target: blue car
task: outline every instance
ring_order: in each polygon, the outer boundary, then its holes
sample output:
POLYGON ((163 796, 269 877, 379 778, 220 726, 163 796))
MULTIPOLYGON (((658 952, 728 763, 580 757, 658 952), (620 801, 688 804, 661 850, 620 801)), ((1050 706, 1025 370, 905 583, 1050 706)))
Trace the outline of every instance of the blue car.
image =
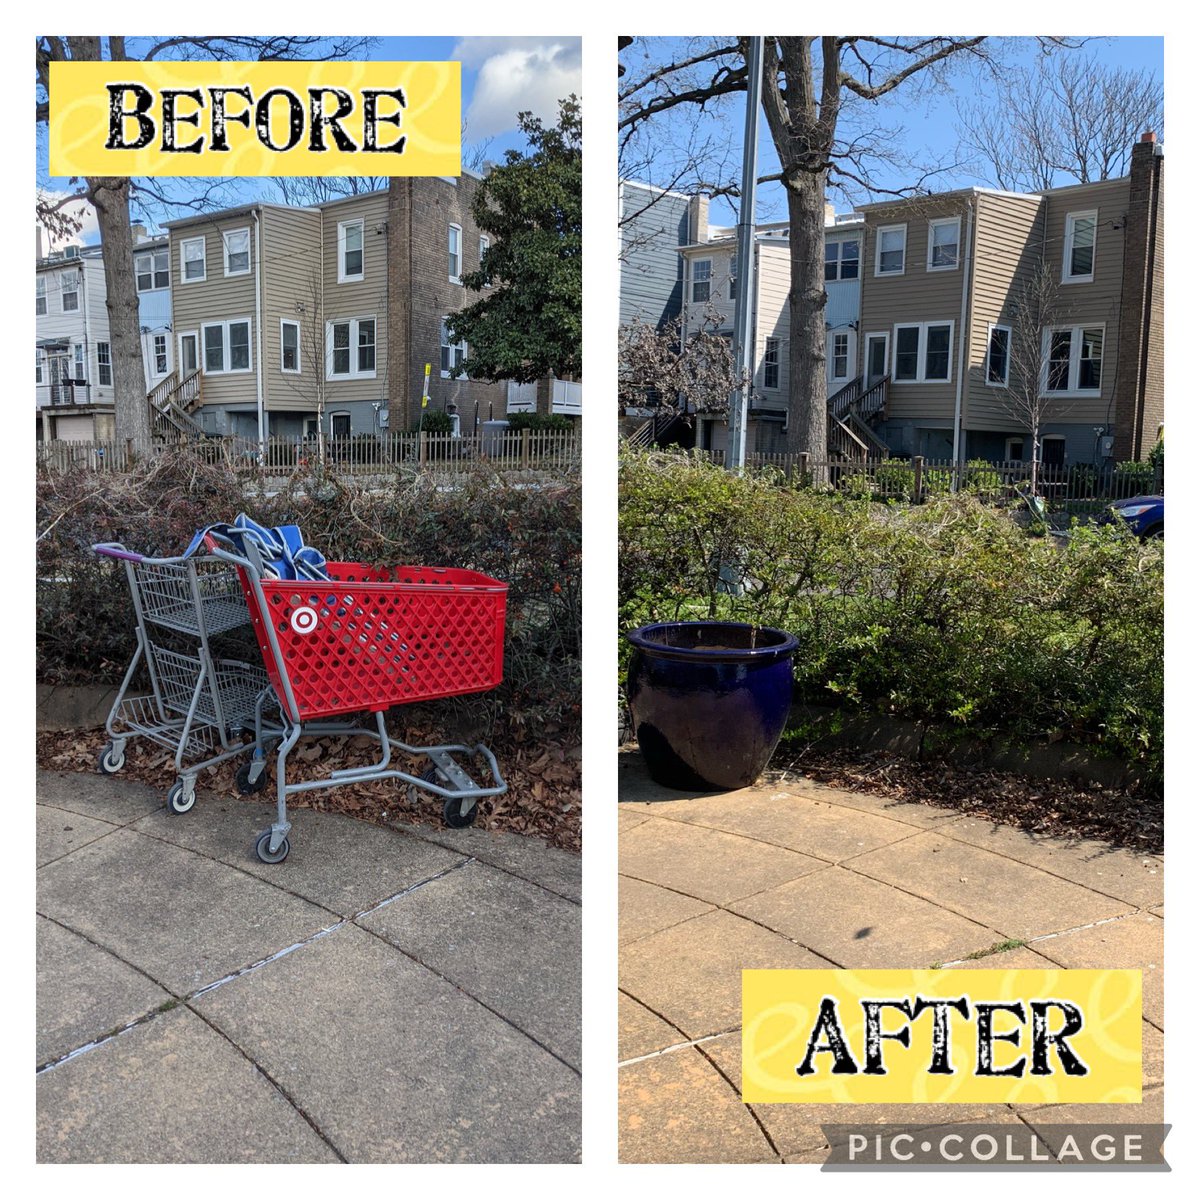
POLYGON ((1155 538, 1161 539, 1164 535, 1164 498, 1160 495, 1143 495, 1116 502, 1111 508, 1112 515, 1125 521, 1132 533, 1144 540, 1155 538))

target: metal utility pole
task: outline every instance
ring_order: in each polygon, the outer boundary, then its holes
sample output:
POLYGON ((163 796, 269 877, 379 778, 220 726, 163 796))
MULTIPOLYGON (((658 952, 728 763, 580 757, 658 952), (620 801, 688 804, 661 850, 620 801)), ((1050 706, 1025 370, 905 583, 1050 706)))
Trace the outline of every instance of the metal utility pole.
POLYGON ((749 45, 740 211, 737 229, 737 286, 733 344, 735 368, 740 376, 739 385, 731 392, 728 446, 726 465, 728 470, 741 471, 745 463, 749 393, 754 374, 755 360, 752 324, 752 305, 755 292, 755 270, 754 235, 755 230, 758 122, 761 103, 764 41, 763 37, 751 37, 749 45))

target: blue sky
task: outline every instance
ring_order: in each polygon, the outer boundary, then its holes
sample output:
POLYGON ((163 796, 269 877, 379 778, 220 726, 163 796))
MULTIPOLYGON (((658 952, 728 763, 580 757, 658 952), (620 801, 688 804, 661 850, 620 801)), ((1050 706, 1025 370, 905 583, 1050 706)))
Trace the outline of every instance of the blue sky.
MULTIPOLYGON (((964 68, 951 74, 946 92, 912 88, 912 79, 874 106, 870 115, 880 126, 900 132, 890 140, 917 162, 953 161, 959 157, 957 97, 986 96, 994 85, 984 73, 964 68)), ((1093 39, 1084 51, 1106 65, 1153 72, 1161 81, 1163 74, 1163 39, 1159 37, 1111 37, 1093 39)), ((709 107, 708 132, 720 146, 727 146, 726 162, 740 169, 744 99, 740 96, 709 107)), ((787 211, 780 185, 764 185, 759 189, 758 220, 781 220, 787 211)), ((683 121, 659 125, 663 152, 653 162, 661 177, 649 181, 661 184, 670 173, 668 144, 673 133, 682 138, 683 121)), ((939 190, 985 183, 976 172, 959 168, 940 175, 927 186, 939 190)), ((1034 38, 1010 38, 1009 43, 1010 61, 1015 65, 1033 65, 1041 52, 1034 38)), ((768 175, 779 169, 766 122, 760 116, 759 175, 768 175)), ((914 182, 912 170, 879 165, 872 175, 881 187, 901 188, 914 182)), ((710 204, 710 220, 718 225, 737 222, 736 206, 717 196, 710 204)), ((657 62, 679 44, 677 39, 657 39, 652 54, 657 62)), ((830 196, 839 213, 853 207, 844 196, 830 196)), ((1157 131, 1164 141, 1164 130, 1157 131)))
MULTIPOLYGON (((375 39, 365 58, 376 61, 430 61, 459 60, 462 64, 462 109, 465 121, 464 160, 472 147, 487 142, 487 157, 499 161, 508 148, 522 149, 526 141, 517 128, 517 112, 528 109, 549 122, 555 118, 558 100, 573 92, 582 95, 580 38, 566 37, 396 37, 375 39)), ((237 180, 224 191, 224 202, 234 204, 256 198, 279 199, 271 180, 237 180)), ((48 176, 44 131, 38 131, 37 185, 55 192, 67 191, 69 181, 48 176)), ((90 245, 99 239, 89 213, 77 241, 90 245)), ((150 224, 170 216, 158 207, 134 215, 150 224)), ((172 186, 182 189, 187 185, 181 180, 172 186)), ((132 39, 131 53, 136 51, 136 39, 132 39)))

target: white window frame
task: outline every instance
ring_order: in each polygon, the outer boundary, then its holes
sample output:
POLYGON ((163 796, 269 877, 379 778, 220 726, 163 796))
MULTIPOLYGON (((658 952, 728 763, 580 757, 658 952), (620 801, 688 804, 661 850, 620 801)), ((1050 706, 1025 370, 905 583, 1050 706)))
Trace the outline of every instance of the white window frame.
POLYGON ((203 235, 195 238, 181 239, 180 244, 180 278, 181 284, 188 284, 206 281, 207 274, 206 267, 206 239, 203 235), (187 274, 187 264, 189 260, 187 256, 188 248, 199 244, 201 248, 201 254, 198 260, 201 266, 201 275, 190 279, 187 274))
POLYGON ((333 318, 326 321, 326 378, 331 382, 337 382, 376 378, 378 369, 379 343, 379 326, 376 314, 363 314, 359 316, 333 318), (334 362, 334 353, 333 330, 338 325, 349 325, 349 372, 335 372, 333 368, 334 362), (371 322, 374 327, 374 366, 369 370, 360 370, 358 366, 359 356, 359 339, 360 325, 364 322, 371 322))
POLYGON ((337 280, 339 284, 364 281, 365 277, 365 220, 361 218, 337 223, 337 280), (347 234, 350 229, 358 226, 360 233, 360 252, 361 258, 360 271, 355 274, 347 273, 345 266, 347 234))
POLYGON ((454 223, 449 223, 447 248, 448 256, 448 281, 461 287, 463 275, 463 231, 461 225, 454 223), (452 269, 457 260, 457 273, 452 269))
POLYGON ((1008 388, 1011 370, 1012 330, 1010 326, 1000 323, 988 323, 983 366, 985 384, 990 387, 997 388, 1008 388), (998 381, 991 379, 991 345, 993 333, 998 330, 1003 330, 1008 336, 1006 349, 1003 380, 998 381))
POLYGON ((763 367, 763 390, 768 391, 778 391, 780 387, 781 372, 779 355, 781 338, 767 337, 764 342, 763 367), (768 377, 767 371, 769 364, 775 367, 775 383, 770 385, 767 381, 768 377), (772 354, 774 355, 774 362, 769 361, 772 354))
MULTIPOLYGON (((479 252, 480 270, 482 270, 482 266, 485 254, 490 247, 490 238, 484 235, 480 235, 479 240, 479 252)), ((490 288, 492 284, 489 278, 484 281, 484 287, 490 288)))
POLYGON ((36 278, 35 301, 35 316, 48 315, 48 305, 47 278, 45 274, 38 274, 36 278))
POLYGON ((168 339, 165 333, 151 334, 151 352, 153 368, 153 375, 157 378, 164 378, 169 372, 169 352, 168 339), (162 370, 158 370, 158 346, 161 341, 162 348, 162 358, 163 366, 162 370))
POLYGON ((880 226, 876 229, 874 273, 876 277, 900 276, 904 274, 907 266, 907 223, 900 223, 884 226, 880 226), (901 251, 901 264, 898 270, 881 270, 881 263, 883 248, 883 234, 899 232, 902 240, 901 251))
POLYGON ((848 281, 857 282, 861 277, 861 245, 858 238, 830 237, 825 240, 826 256, 830 248, 836 248, 836 252, 831 264, 829 257, 825 258, 823 270, 829 265, 835 265, 835 274, 833 278, 825 277, 825 283, 848 281), (856 247, 857 253, 853 260, 856 266, 856 272, 854 276, 846 276, 844 269, 848 260, 845 254, 846 246, 856 247))
POLYGON ((860 340, 862 353, 862 375, 864 382, 868 379, 870 363, 870 344, 872 339, 882 339, 884 343, 884 368, 881 378, 890 376, 892 365, 890 356, 891 342, 891 334, 885 330, 876 330, 864 334, 860 340))
POLYGON ((1039 393, 1042 398, 1097 398, 1103 393, 1103 373, 1107 349, 1106 322, 1087 322, 1076 325, 1058 325, 1046 327, 1043 331, 1039 393), (1050 391, 1049 386, 1049 357, 1051 337, 1054 332, 1071 332, 1071 344, 1068 368, 1068 388, 1050 391), (1097 387, 1081 389, 1078 385, 1084 330, 1100 330, 1100 379, 1097 387))
POLYGON ((280 318, 280 373, 302 375, 302 364, 300 344, 301 334, 301 327, 300 322, 285 318, 280 318), (284 353, 285 348, 284 329, 290 326, 296 330, 296 366, 288 369, 285 364, 284 353))
POLYGON ((170 287, 170 270, 169 247, 159 247, 155 249, 139 252, 134 257, 135 290, 139 293, 165 290, 170 287), (161 285, 157 283, 158 270, 154 262, 159 256, 163 256, 165 264, 162 273, 166 278, 166 282, 161 285), (141 275, 149 275, 150 285, 146 287, 142 287, 139 281, 141 275), (148 260, 150 264, 148 270, 144 270, 138 265, 148 260))
POLYGON ((900 386, 916 384, 929 384, 944 385, 954 382, 954 334, 955 322, 951 320, 933 320, 925 322, 905 322, 897 323, 893 326, 891 343, 891 383, 900 386), (926 376, 926 365, 929 328, 949 327, 947 376, 931 378, 926 376), (912 379, 902 379, 897 376, 898 334, 900 329, 915 328, 919 329, 918 346, 917 376, 912 379))
POLYGON ((189 331, 181 331, 178 336, 177 343, 177 360, 180 364, 180 374, 183 378, 184 364, 183 341, 189 337, 195 339, 196 355, 196 369, 203 370, 203 363, 201 342, 198 329, 189 331))
POLYGON ((1067 284, 1089 283, 1094 282, 1099 225, 1097 209, 1069 212, 1065 219, 1062 277, 1062 283, 1067 284), (1092 250, 1091 271, 1084 275, 1071 275, 1072 256, 1075 224, 1082 219, 1090 219, 1092 223, 1092 250))
POLYGON ((249 226, 222 231, 223 264, 225 277, 233 277, 251 274, 252 268, 251 239, 251 231, 249 226), (246 245, 245 253, 246 257, 246 265, 244 269, 230 270, 230 238, 239 235, 245 235, 246 245))
POLYGON ((928 272, 945 272, 958 270, 961 259, 961 216, 930 219, 928 223, 927 262, 926 268, 928 272), (953 264, 934 265, 933 260, 935 228, 945 226, 953 226, 955 230, 955 259, 953 264))
POLYGON ((731 302, 736 301, 737 295, 738 273, 738 257, 736 251, 730 254, 729 262, 728 287, 727 292, 728 298, 731 302))
POLYGON ((41 349, 35 348, 35 384, 39 386, 43 385, 43 368, 44 356, 41 349))
POLYGON ((828 379, 830 383, 839 382, 844 383, 850 379, 853 356, 851 351, 850 340, 851 330, 832 330, 829 334, 827 361, 828 361, 828 379), (843 336, 846 340, 845 363, 845 370, 842 375, 838 375, 835 368, 836 360, 836 339, 843 336))
POLYGON ((689 264, 688 280, 690 303, 695 304, 708 304, 712 298, 712 258, 704 258, 702 259, 692 259, 689 264), (697 299, 695 289, 697 283, 705 283, 708 288, 708 294, 702 299, 697 299), (696 269, 702 265, 707 266, 708 274, 706 278, 700 280, 696 280, 696 269))
MULTIPOLYGON (((469 345, 465 339, 455 342, 450 342, 447 323, 452 314, 448 314, 441 319, 439 330, 439 372, 441 378, 466 380, 467 376, 443 369, 441 365, 444 350, 458 351, 460 355, 459 362, 465 361, 469 353, 469 345)), ((450 357, 451 366, 456 365, 453 354, 450 357)))
POLYGON ((97 359, 97 387, 113 387, 113 370, 111 346, 111 342, 100 341, 96 342, 97 359), (101 352, 102 348, 107 353, 107 362, 101 352), (107 366, 107 381, 105 376, 107 366))
POLYGON ((73 347, 73 381, 82 381, 85 387, 87 383, 87 363, 84 345, 76 342, 73 347))
POLYGON ((82 290, 82 270, 77 267, 60 273, 60 304, 62 313, 79 312, 81 303, 80 294, 82 290), (73 307, 67 308, 66 297, 72 294, 76 299, 73 307), (72 277, 77 285, 72 289, 68 289, 65 285, 66 281, 72 277))
POLYGON ((253 371, 253 329, 250 317, 235 317, 222 321, 204 322, 200 325, 198 342, 199 364, 205 375, 232 375, 247 374, 253 371), (230 368, 231 357, 230 327, 242 324, 247 325, 247 366, 243 368, 230 368), (205 330, 221 326, 223 331, 222 338, 223 364, 220 370, 209 369, 206 348, 205 330))

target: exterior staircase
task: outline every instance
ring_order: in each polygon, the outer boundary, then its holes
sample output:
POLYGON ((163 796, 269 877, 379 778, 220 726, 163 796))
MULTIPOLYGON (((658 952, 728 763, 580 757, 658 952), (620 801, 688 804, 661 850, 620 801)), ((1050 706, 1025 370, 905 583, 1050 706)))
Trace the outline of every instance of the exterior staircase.
POLYGON ((202 401, 203 371, 197 368, 181 378, 174 370, 148 393, 152 430, 155 437, 173 441, 185 438, 198 439, 208 435, 192 414, 202 401))
POLYGON ((890 449, 876 431, 875 426, 887 417, 889 376, 885 376, 867 388, 864 377, 859 376, 828 399, 829 430, 828 444, 831 455, 854 461, 864 461, 868 458, 885 458, 891 455, 890 449))
POLYGON ((683 417, 677 409, 666 409, 654 414, 630 434, 627 439, 629 445, 638 448, 644 448, 663 444, 663 440, 671 433, 683 417))

